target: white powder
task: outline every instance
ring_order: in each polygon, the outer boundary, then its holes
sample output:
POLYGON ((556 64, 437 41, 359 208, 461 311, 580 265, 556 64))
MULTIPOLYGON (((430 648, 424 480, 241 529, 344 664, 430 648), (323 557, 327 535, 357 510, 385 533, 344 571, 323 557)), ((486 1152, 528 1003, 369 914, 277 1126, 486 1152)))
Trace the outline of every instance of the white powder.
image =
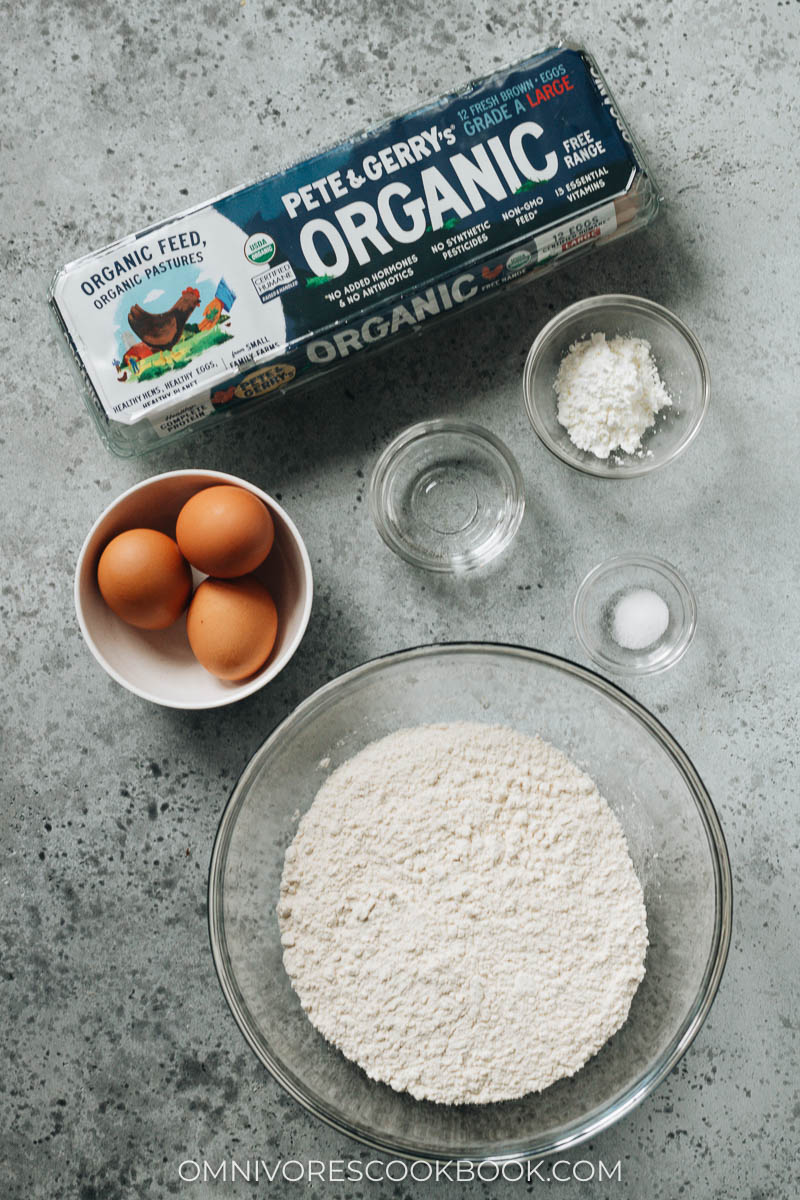
POLYGON ((573 343, 561 363, 554 386, 558 398, 557 421, 567 429, 571 441, 579 448, 605 460, 616 449, 629 453, 641 452, 641 437, 655 422, 656 413, 673 403, 660 378, 648 342, 639 338, 618 336, 607 341, 604 333, 593 333, 589 338, 573 343))
POLYGON ((335 771, 322 786, 286 853, 278 912, 286 970, 308 1018, 324 1036, 371 1076, 413 1096, 444 1103, 487 1102, 518 1097, 575 1073, 623 1024, 644 971, 647 931, 643 896, 619 823, 589 778, 546 742, 497 726, 455 723, 404 730, 372 744, 335 771))
POLYGON ((656 643, 662 636, 668 627, 670 614, 666 602, 655 592, 649 589, 635 589, 622 596, 616 603, 613 614, 612 629, 614 640, 624 648, 634 650, 644 649, 656 643))

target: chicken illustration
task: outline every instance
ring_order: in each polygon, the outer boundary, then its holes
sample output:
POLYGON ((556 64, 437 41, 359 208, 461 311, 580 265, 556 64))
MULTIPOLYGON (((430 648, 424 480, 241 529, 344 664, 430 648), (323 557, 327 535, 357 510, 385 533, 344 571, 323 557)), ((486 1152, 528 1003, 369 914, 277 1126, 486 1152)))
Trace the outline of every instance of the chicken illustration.
POLYGON ((171 309, 162 313, 149 313, 137 304, 132 307, 128 315, 128 323, 136 335, 148 346, 156 350, 169 350, 178 342, 189 316, 200 303, 200 292, 195 288, 187 286, 171 309))

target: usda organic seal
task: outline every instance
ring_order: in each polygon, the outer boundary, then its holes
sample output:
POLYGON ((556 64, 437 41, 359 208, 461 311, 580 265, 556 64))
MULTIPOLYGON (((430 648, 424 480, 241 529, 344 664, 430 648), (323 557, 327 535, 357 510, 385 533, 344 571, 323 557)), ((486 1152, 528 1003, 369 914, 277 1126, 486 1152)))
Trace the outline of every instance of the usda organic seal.
POLYGON ((517 272, 528 266, 533 260, 533 254, 525 250, 519 250, 512 253, 507 259, 506 266, 509 272, 517 272))
POLYGON ((276 247, 274 239, 268 233, 256 233, 247 238, 244 249, 246 258, 252 263, 262 265, 270 262, 275 253, 276 247))

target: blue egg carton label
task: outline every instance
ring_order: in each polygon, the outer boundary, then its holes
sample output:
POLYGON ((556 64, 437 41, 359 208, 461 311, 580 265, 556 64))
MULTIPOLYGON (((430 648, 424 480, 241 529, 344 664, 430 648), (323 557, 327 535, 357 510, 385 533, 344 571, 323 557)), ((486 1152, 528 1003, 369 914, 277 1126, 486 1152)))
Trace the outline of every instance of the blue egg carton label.
POLYGON ((78 260, 58 273, 50 300, 79 367, 100 430, 117 453, 132 453, 305 382, 364 351, 425 326, 510 284, 551 268, 574 253, 645 224, 657 211, 657 193, 638 149, 592 57, 580 47, 562 46, 524 61, 290 167, 78 260))

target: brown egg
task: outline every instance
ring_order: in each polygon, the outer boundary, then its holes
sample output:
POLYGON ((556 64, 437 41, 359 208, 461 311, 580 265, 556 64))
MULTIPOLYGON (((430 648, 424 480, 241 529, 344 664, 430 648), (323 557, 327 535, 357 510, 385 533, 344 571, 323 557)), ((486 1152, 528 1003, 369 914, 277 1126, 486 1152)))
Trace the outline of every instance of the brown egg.
POLYGON ((219 578, 235 578, 251 572, 264 561, 272 547, 274 539, 274 523, 266 505, 254 494, 243 488, 230 485, 220 485, 204 489, 189 499, 180 511, 176 527, 176 538, 181 551, 191 564, 203 573, 219 578))
POLYGON ((207 579, 199 585, 192 599, 187 616, 187 632, 191 648, 200 663, 212 674, 225 680, 240 681, 255 673, 267 661, 276 640, 278 619, 275 604, 268 590, 253 575, 233 580, 207 579))
POLYGON ((97 567, 97 578, 100 591, 106 603, 125 622, 142 629, 153 630, 167 628, 177 620, 185 608, 191 594, 192 582, 191 570, 173 539, 153 529, 139 528, 123 532, 111 540, 102 553, 97 567))

